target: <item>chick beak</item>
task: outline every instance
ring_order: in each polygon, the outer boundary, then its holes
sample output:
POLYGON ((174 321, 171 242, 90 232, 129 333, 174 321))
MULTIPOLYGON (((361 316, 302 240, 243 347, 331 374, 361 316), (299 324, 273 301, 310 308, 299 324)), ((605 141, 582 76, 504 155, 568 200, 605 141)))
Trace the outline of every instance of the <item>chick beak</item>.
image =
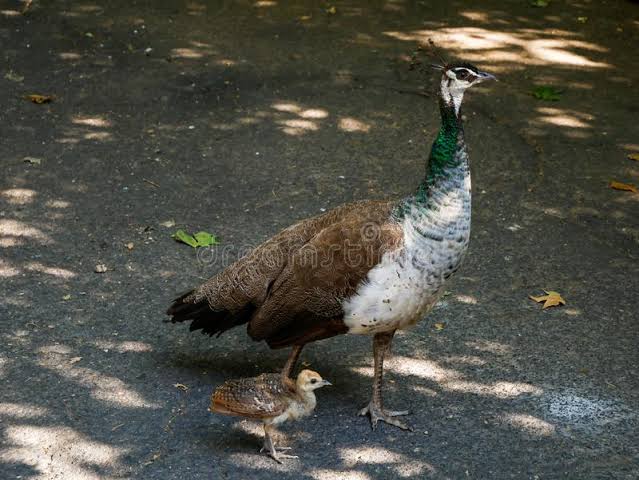
POLYGON ((490 80, 498 81, 496 77, 493 75, 487 72, 480 72, 482 71, 478 72, 479 78, 477 79, 481 82, 485 81, 490 80))
POLYGON ((332 384, 330 382, 326 380, 322 380, 320 383, 320 386, 331 386, 332 384))

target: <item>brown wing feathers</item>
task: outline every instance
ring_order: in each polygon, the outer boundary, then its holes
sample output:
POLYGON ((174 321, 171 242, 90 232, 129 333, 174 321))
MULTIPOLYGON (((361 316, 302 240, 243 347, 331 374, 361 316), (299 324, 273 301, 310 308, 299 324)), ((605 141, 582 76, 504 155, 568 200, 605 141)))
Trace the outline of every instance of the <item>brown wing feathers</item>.
POLYGON ((192 319, 191 330, 201 329, 205 334, 219 334, 235 326, 248 322, 248 333, 254 340, 265 340, 274 348, 321 339, 345 332, 342 316, 341 304, 344 298, 353 294, 370 269, 379 262, 385 251, 400 247, 401 231, 398 225, 389 220, 392 205, 388 202, 360 202, 340 207, 320 216, 306 220, 284 230, 198 288, 177 298, 167 312, 175 323, 192 319))
POLYGON ((289 380, 286 384, 282 383, 282 378, 280 374, 263 374, 254 378, 245 378, 227 381, 214 392, 211 403, 211 410, 218 413, 242 416, 252 418, 261 418, 274 417, 280 415, 288 408, 290 400, 296 395, 293 382, 289 380))
POLYGON ((251 319, 248 330, 250 336, 257 340, 266 340, 271 347, 276 348, 318 340, 347 332, 342 319, 343 312, 341 306, 343 299, 354 294, 360 282, 364 280, 369 270, 379 262, 384 252, 397 246, 401 233, 398 225, 380 223, 378 218, 357 217, 326 228, 315 237, 303 248, 293 256, 292 260, 282 273, 266 301, 251 319), (371 235, 366 233, 366 229, 372 229, 371 235))

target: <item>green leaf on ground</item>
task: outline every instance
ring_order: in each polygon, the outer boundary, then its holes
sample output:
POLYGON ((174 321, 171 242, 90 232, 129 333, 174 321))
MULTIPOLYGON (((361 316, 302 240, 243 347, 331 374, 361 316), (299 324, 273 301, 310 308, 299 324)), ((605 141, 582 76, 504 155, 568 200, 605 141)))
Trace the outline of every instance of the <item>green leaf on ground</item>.
POLYGON ((542 100, 549 101, 556 101, 560 100, 562 91, 558 90, 551 86, 538 86, 533 89, 532 94, 535 98, 542 100))
POLYGON ((179 228, 172 236, 175 240, 186 244, 194 248, 198 248, 198 241, 192 236, 188 234, 183 230, 179 228))
POLYGON ((179 228, 172 236, 175 240, 186 244, 194 248, 211 246, 212 245, 217 245, 219 242, 217 238, 212 234, 208 232, 202 231, 198 232, 194 235, 190 235, 183 230, 179 228))
POLYGON ((194 238, 195 238, 199 246, 204 247, 213 245, 217 245, 219 243, 217 238, 213 234, 203 231, 194 234, 194 238))
POLYGON ((535 7, 544 8, 548 6, 550 2, 550 0, 531 0, 530 4, 535 7))

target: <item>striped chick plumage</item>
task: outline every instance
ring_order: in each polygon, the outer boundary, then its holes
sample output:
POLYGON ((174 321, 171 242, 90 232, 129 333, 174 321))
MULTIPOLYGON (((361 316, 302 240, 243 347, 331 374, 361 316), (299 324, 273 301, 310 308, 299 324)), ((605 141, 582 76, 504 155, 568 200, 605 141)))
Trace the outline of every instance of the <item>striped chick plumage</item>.
POLYGON ((322 378, 318 373, 310 370, 303 370, 298 376, 295 382, 289 378, 280 374, 262 374, 256 377, 229 380, 215 390, 212 396, 210 411, 217 413, 260 420, 264 423, 265 437, 264 444, 261 451, 265 451, 274 459, 279 462, 281 458, 297 458, 277 452, 286 448, 275 446, 271 438, 273 426, 292 420, 298 420, 309 415, 316 408, 316 398, 313 390, 331 384, 322 378))

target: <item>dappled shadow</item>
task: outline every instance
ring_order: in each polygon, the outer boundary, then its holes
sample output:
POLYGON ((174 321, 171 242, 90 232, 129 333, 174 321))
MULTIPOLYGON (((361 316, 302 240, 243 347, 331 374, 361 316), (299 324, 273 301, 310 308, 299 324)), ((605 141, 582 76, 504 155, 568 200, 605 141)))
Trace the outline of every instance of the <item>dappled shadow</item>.
MULTIPOLYGON (((637 52, 626 47, 637 39, 636 6, 629 2, 603 6, 571 2, 542 9, 522 5, 444 3, 395 1, 326 4, 255 0, 242 2, 56 2, 52 4, 13 2, 0 10, 0 33, 6 57, 0 191, 0 280, 2 284, 0 374, 2 381, 0 470, 24 478, 196 478, 261 476, 315 479, 545 477, 564 470, 585 478, 593 471, 632 472, 636 443, 636 379, 631 375, 636 348, 635 303, 629 292, 636 291, 637 194, 608 189, 610 179, 638 183, 639 169, 626 155, 639 151, 636 112, 637 52), (473 242, 466 265, 428 321, 396 339, 387 377, 387 405, 412 409, 416 433, 401 433, 382 425, 375 433, 356 412, 368 399, 371 380, 369 339, 342 336, 309 347, 302 358, 336 385, 320 391, 316 414, 302 423, 283 427, 283 438, 303 459, 281 466, 258 454, 261 432, 255 423, 208 414, 208 394, 224 379, 280 369, 286 354, 249 341, 241 328, 214 340, 160 322, 168 299, 223 267, 221 263, 207 263, 169 237, 176 228, 208 229, 237 250, 255 244, 294 221, 355 199, 400 197, 413 189, 438 126, 432 71, 411 67, 415 48, 426 45, 432 37, 450 58, 469 60, 498 75, 501 83, 469 92, 464 114, 474 173, 473 242), (566 308, 541 312, 526 296, 555 284, 567 297, 566 308), (552 85, 562 92, 557 102, 538 101, 530 94, 536 85, 552 85), (30 93, 54 94, 54 102, 36 106, 22 97, 30 93)), ((431 61, 419 52, 422 67, 431 61)))

